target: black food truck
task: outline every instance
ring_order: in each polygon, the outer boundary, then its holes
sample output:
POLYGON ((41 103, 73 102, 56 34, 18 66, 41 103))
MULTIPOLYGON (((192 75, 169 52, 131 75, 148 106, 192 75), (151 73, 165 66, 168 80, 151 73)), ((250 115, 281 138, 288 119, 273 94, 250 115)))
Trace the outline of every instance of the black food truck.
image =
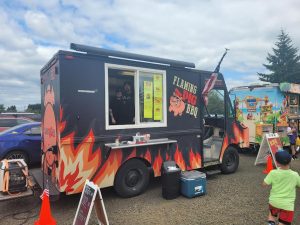
POLYGON ((236 120, 223 76, 219 73, 213 89, 210 91, 208 105, 205 105, 201 92, 213 73, 207 71, 197 70, 194 64, 186 62, 122 52, 75 44, 71 43, 71 49, 76 51, 59 51, 53 57, 41 70, 42 116, 42 163, 43 179, 51 182, 59 192, 70 194, 81 192, 87 179, 91 180, 101 188, 113 186, 118 194, 124 197, 130 197, 140 194, 146 189, 151 175, 160 176, 162 163, 167 160, 173 160, 183 171, 202 168, 210 166, 217 166, 224 173, 234 173, 238 167, 239 161, 237 150, 243 142, 243 128, 236 120), (215 100, 210 102, 211 94, 215 100))

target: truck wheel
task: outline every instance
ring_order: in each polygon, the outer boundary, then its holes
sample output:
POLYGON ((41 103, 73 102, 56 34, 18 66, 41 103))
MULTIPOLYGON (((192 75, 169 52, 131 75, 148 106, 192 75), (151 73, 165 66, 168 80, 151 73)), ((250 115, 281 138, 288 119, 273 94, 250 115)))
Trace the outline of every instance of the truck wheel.
POLYGON ((149 172, 147 167, 141 160, 135 159, 131 159, 123 164, 119 169, 116 175, 114 183, 114 187, 118 195, 122 197, 132 197, 140 194, 145 191, 149 183, 149 172))
POLYGON ((223 158, 222 163, 220 167, 221 168, 221 172, 225 174, 234 173, 237 169, 239 165, 239 157, 237 149, 231 146, 229 146, 225 151, 223 158))

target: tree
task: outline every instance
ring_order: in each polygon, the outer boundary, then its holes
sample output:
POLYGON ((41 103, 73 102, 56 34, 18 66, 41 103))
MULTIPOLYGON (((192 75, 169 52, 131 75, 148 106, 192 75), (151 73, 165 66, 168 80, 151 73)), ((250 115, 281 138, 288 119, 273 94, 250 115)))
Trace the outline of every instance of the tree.
POLYGON ((14 105, 10 106, 9 106, 6 111, 9 112, 17 112, 16 106, 14 105))
POLYGON ((259 78, 261 81, 265 81, 273 83, 289 82, 292 83, 300 83, 300 62, 299 64, 300 56, 297 54, 298 50, 296 47, 293 47, 292 41, 288 34, 287 35, 282 29, 281 32, 278 36, 278 40, 275 44, 276 48, 272 48, 273 54, 268 53, 267 58, 268 64, 264 64, 262 65, 272 73, 268 74, 258 73, 259 78))
POLYGON ((0 104, 0 113, 5 112, 5 108, 3 104, 0 104))
POLYGON ((41 104, 29 104, 26 110, 26 112, 32 113, 41 114, 41 104))

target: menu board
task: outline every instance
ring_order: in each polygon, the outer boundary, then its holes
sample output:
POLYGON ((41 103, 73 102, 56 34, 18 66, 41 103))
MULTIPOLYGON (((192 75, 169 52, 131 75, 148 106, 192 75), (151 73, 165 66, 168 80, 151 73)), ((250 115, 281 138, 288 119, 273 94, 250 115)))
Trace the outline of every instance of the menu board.
POLYGON ((255 163, 255 165, 263 163, 266 163, 268 154, 269 155, 270 153, 272 157, 275 165, 277 169, 277 164, 275 159, 275 155, 278 150, 282 150, 283 148, 280 139, 279 135, 276 133, 269 133, 264 136, 259 149, 255 163))
POLYGON ((92 183, 93 182, 86 181, 80 200, 79 204, 74 220, 73 225, 87 225, 89 220, 90 215, 92 210, 95 198, 97 193, 97 188, 99 188, 92 183))
POLYGON ((73 225, 87 225, 94 205, 95 209, 95 210, 98 221, 98 224, 105 225, 109 225, 108 219, 105 208, 103 199, 101 193, 100 188, 95 184, 94 183, 87 180, 84 187, 77 210, 75 216, 73 223, 73 225))
POLYGON ((152 118, 153 116, 153 83, 150 81, 144 81, 144 118, 152 118))
POLYGON ((100 189, 98 189, 98 194, 96 195, 95 204, 95 209, 98 221, 99 224, 104 225, 109 225, 108 219, 105 208, 104 203, 100 189))
POLYGON ((162 120, 162 99, 163 95, 162 88, 163 88, 162 81, 162 75, 154 75, 154 120, 162 120))

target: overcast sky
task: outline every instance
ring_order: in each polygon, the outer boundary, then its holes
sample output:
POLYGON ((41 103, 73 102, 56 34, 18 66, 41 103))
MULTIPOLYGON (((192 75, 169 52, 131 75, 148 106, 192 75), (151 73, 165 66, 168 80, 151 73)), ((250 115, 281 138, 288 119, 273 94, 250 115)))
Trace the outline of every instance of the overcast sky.
POLYGON ((266 62, 267 53, 271 52, 280 30, 283 29, 288 33, 296 47, 300 48, 300 0, 294 0, 160 0, 85 0, 49 0, 45 1, 35 0, 2 0, 0 4, 0 104, 7 106, 16 105, 19 110, 23 110, 29 104, 40 103, 40 70, 58 49, 68 50, 71 42, 154 56, 194 62, 199 69, 213 70, 223 53, 226 46, 230 50, 221 67, 229 88, 252 83, 258 83, 257 72, 265 72, 262 63, 266 62))

